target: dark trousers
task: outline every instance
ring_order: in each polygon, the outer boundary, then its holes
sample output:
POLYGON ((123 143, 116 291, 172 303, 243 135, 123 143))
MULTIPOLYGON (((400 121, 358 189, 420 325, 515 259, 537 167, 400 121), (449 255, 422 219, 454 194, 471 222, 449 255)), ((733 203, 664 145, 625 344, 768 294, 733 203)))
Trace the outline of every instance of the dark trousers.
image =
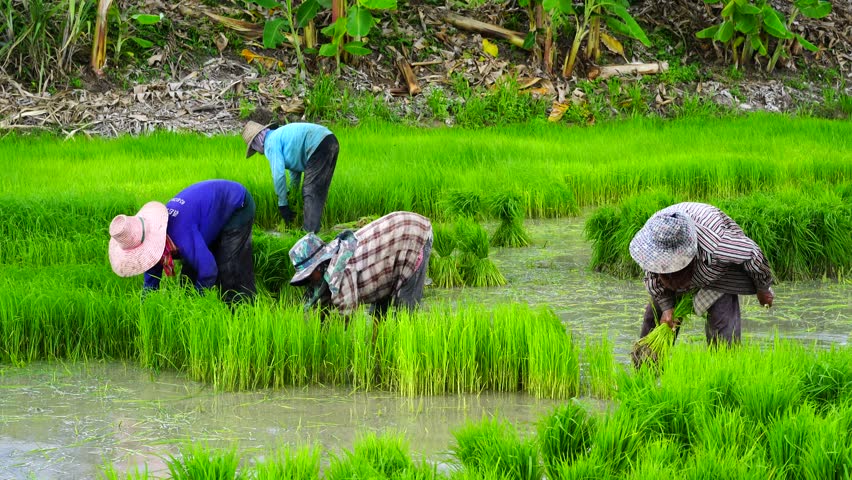
POLYGON ((307 232, 318 232, 321 226, 321 218, 327 199, 329 189, 336 165, 339 149, 339 142, 332 133, 323 139, 309 159, 305 170, 302 187, 303 209, 303 229, 307 232))
MULTIPOLYGON (((708 345, 718 345, 722 340, 729 346, 733 343, 739 343, 741 338, 741 313, 738 295, 725 294, 714 303, 708 310, 706 315, 705 332, 708 345)), ((645 337, 651 330, 657 326, 661 311, 659 306, 655 301, 646 306, 639 338, 645 337)), ((680 329, 675 328, 675 339, 680 329)))
POLYGON ((391 305, 398 308, 403 307, 412 312, 421 303, 432 247, 432 241, 430 238, 424 246, 422 262, 416 271, 407 279, 402 284, 399 289, 388 297, 374 303, 373 308, 373 314, 380 317, 384 316, 391 305))
POLYGON ((218 274, 216 284, 219 288, 224 301, 229 304, 245 299, 252 300, 256 294, 256 290, 252 251, 252 229, 256 208, 252 196, 247 192, 243 206, 235 212, 211 247, 218 269, 218 274))

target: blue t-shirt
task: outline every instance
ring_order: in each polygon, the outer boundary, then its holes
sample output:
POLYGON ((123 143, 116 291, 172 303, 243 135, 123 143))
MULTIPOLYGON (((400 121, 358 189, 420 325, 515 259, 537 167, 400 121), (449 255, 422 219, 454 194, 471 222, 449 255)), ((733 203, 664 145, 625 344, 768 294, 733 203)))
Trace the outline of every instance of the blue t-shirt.
POLYGON ((327 128, 320 125, 308 123, 291 123, 267 132, 264 142, 264 153, 269 161, 276 193, 279 199, 278 206, 288 205, 287 195, 288 191, 286 176, 287 171, 300 173, 305 171, 308 161, 322 141, 333 133, 327 128))
MULTIPOLYGON (((167 203, 168 218, 167 233, 178 250, 178 256, 182 262, 182 272, 190 278, 198 289, 212 287, 216 282, 218 270, 214 256, 209 247, 215 241, 236 210, 243 207, 247 192, 244 186, 236 182, 225 180, 210 180, 194 184, 184 189, 167 203)), ((163 265, 159 262, 144 274, 144 288, 157 289, 162 275, 163 265)))

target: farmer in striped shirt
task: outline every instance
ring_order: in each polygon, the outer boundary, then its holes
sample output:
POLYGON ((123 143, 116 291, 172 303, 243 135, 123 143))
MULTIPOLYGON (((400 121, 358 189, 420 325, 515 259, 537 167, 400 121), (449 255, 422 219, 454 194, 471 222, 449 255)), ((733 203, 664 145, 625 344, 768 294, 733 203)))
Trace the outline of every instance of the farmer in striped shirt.
POLYGON ((747 237, 737 223, 716 207, 706 204, 686 202, 670 206, 654 214, 632 240, 629 247, 631 256, 646 272, 644 280, 652 300, 646 307, 640 338, 646 336, 656 325, 656 318, 674 329, 677 325, 672 313, 677 300, 685 293, 694 292, 694 310, 697 315, 707 314, 705 333, 709 344, 717 344, 721 339, 728 343, 739 342, 741 334, 741 317, 738 295, 756 294, 761 306, 771 307, 774 297, 772 289, 773 275, 763 253, 753 240, 747 237))
POLYGON ((362 304, 372 304, 376 315, 383 316, 390 305, 412 309, 419 304, 422 298, 433 238, 431 223, 427 218, 412 212, 393 212, 372 222, 355 232, 347 229, 327 244, 311 232, 299 240, 290 251, 290 257, 296 272, 290 284, 298 286, 306 286, 306 310, 316 305, 322 307, 332 307, 345 315, 351 313, 362 304))

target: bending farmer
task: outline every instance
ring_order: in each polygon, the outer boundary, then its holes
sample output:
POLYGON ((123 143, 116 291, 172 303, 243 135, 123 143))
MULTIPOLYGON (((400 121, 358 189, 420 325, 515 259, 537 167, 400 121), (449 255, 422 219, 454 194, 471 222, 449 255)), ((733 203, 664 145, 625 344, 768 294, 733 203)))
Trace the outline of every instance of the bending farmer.
POLYGON ((181 276, 192 282, 198 290, 218 286, 226 302, 231 303, 243 297, 252 298, 256 295, 252 250, 252 228, 255 212, 255 204, 251 195, 242 184, 225 180, 211 180, 194 184, 181 191, 167 203, 149 202, 134 216, 118 215, 111 221, 110 230, 109 257, 114 272, 123 278, 144 273, 144 290, 158 289, 162 276, 174 276, 174 259, 182 260, 181 276))
POLYGON ((741 319, 738 295, 756 294, 761 305, 771 307, 774 297, 772 290, 773 276, 762 251, 741 229, 732 219, 716 207, 699 203, 680 203, 661 210, 653 215, 631 241, 629 249, 632 258, 646 271, 644 281, 653 301, 646 307, 640 338, 646 336, 656 325, 656 318, 676 329, 673 309, 680 296, 688 292, 697 292, 694 297, 694 310, 697 315, 707 314, 705 329, 708 344, 717 344, 721 339, 728 343, 739 342, 741 334, 741 319))
POLYGON ((312 232, 298 241, 290 251, 290 257, 296 272, 290 284, 298 286, 306 286, 306 310, 315 305, 322 307, 333 307, 343 314, 349 314, 361 304, 374 304, 374 315, 383 316, 391 304, 412 309, 421 302, 432 244, 432 230, 430 220, 420 215, 408 212, 394 212, 372 222, 355 232, 348 230, 341 233, 327 245, 312 232))
POLYGON ((308 232, 318 232, 321 225, 321 219, 338 156, 339 146, 337 139, 327 127, 309 123, 293 123, 278 127, 274 125, 262 125, 255 122, 248 122, 243 129, 242 135, 247 147, 246 159, 257 152, 265 155, 269 161, 275 189, 278 197, 278 207, 280 215, 289 227, 296 215, 288 205, 288 187, 285 172, 290 171, 291 189, 298 189, 302 173, 304 172, 304 182, 302 186, 303 209, 303 229, 308 232))

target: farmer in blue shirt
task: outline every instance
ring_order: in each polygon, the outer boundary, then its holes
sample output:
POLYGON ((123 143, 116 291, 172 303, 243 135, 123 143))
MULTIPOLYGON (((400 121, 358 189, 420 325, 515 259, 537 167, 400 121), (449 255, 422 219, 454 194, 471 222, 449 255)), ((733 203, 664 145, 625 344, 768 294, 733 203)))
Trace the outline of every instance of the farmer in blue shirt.
POLYGON ((295 214, 288 204, 288 187, 285 172, 290 171, 291 189, 298 189, 302 173, 304 173, 304 181, 302 187, 303 209, 303 229, 308 232, 318 232, 321 225, 321 219, 338 156, 339 146, 337 139, 329 129, 323 126, 309 123, 293 123, 282 126, 264 125, 250 121, 244 127, 242 135, 247 147, 246 159, 256 153, 264 154, 269 161, 278 202, 279 213, 288 226, 294 221, 295 214))
POLYGON ((174 275, 174 259, 182 260, 181 277, 192 282, 198 290, 218 286, 225 301, 230 304, 242 297, 253 298, 256 292, 252 256, 252 228, 255 211, 254 199, 242 184, 226 180, 210 180, 190 185, 164 205, 158 202, 148 202, 135 216, 117 215, 110 225, 109 257, 114 272, 120 276, 127 277, 144 273, 144 291, 159 288, 161 277, 174 275))

